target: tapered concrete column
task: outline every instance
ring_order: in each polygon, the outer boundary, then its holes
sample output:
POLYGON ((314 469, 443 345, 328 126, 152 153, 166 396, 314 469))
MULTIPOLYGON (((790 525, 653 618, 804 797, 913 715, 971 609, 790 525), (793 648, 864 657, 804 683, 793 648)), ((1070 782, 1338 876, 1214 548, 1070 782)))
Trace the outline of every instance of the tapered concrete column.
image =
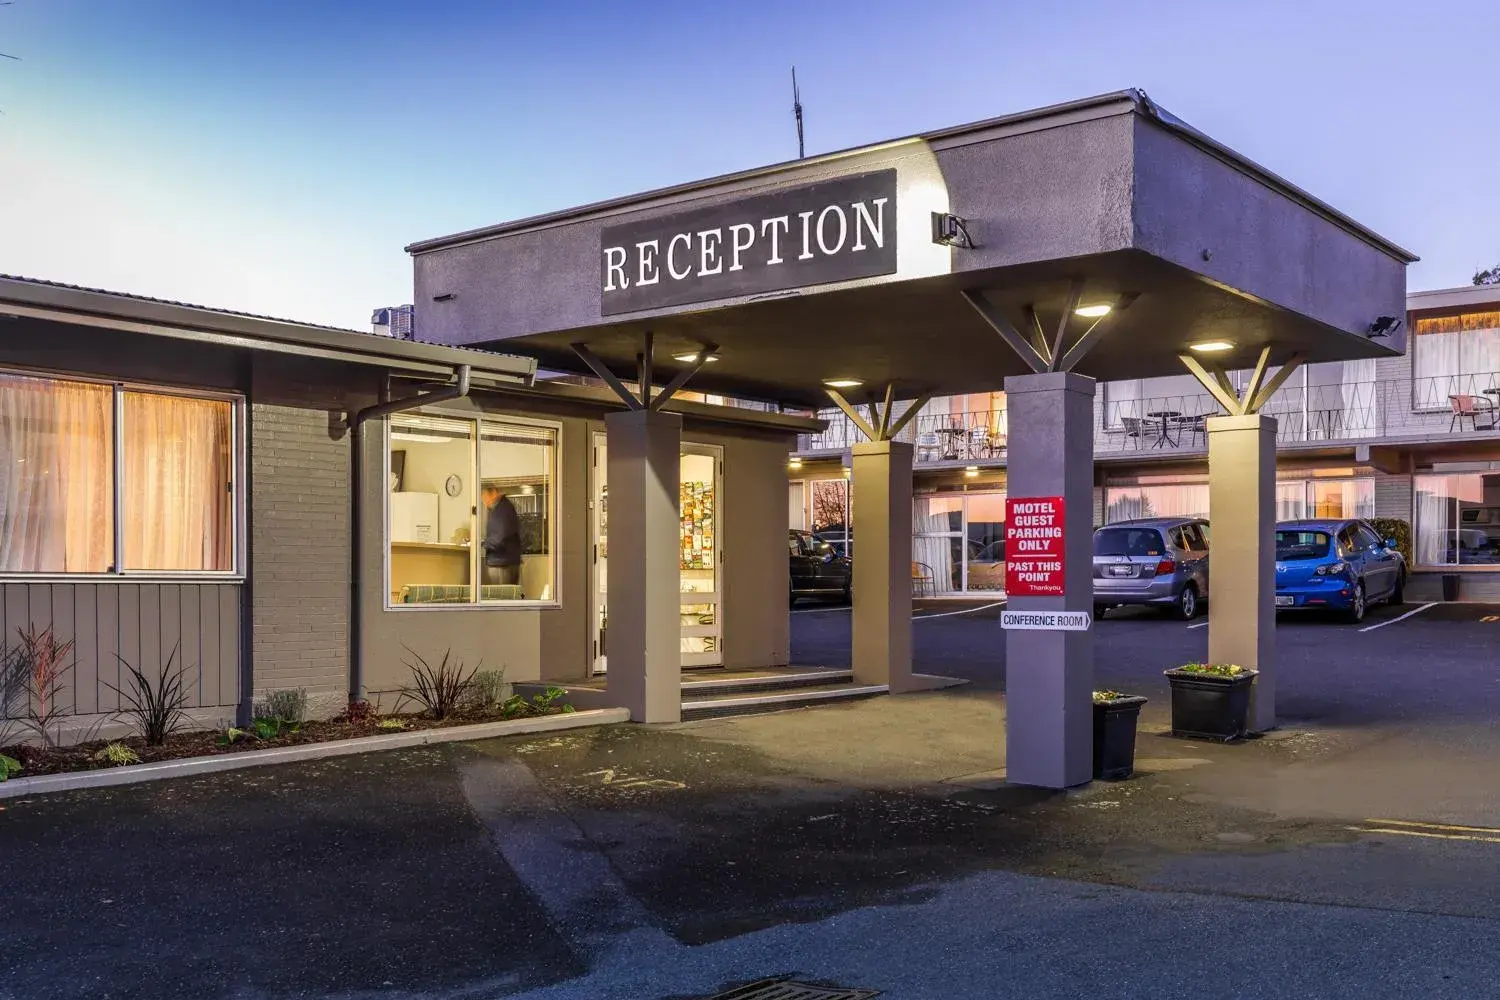
POLYGON ((857 546, 853 559, 852 657, 854 678, 860 684, 889 685, 892 694, 911 690, 912 536, 912 446, 902 442, 884 441, 852 446, 852 486, 853 536, 857 546))
MULTIPOLYGON (((1071 373, 1047 373, 1006 378, 1005 386, 1008 414, 1008 498, 1063 497, 1065 594, 1046 597, 1010 596, 1009 611, 1092 611, 1093 380, 1071 373)), ((1007 630, 1006 635, 1006 778, 1011 783, 1061 789, 1090 782, 1092 774, 1093 631, 1007 630)))
POLYGON ((680 518, 679 514, 681 419, 677 414, 639 410, 612 413, 606 416, 609 538, 607 570, 609 627, 607 692, 612 704, 629 709, 633 721, 652 723, 681 721, 680 634, 680 518))
POLYGON ((1263 731, 1276 726, 1274 646, 1276 419, 1264 415, 1214 417, 1206 421, 1209 460, 1211 536, 1208 656, 1212 663, 1231 663, 1258 670, 1249 720, 1252 731, 1263 731))

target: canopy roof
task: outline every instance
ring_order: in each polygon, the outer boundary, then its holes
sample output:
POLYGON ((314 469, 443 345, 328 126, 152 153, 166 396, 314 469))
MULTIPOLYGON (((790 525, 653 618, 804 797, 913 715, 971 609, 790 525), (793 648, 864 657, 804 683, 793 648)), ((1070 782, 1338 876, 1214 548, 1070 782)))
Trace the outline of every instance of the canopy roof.
POLYGON ((997 389, 1006 376, 1031 370, 964 295, 971 292, 1004 325, 1052 343, 1065 316, 1064 349, 1094 321, 1073 314, 1072 306, 1112 305, 1105 332, 1073 369, 1103 380, 1180 373, 1179 354, 1204 341, 1226 341, 1231 349, 1214 356, 1228 368, 1248 366, 1265 346, 1277 361, 1298 352, 1312 362, 1378 356, 1404 351, 1405 266, 1414 256, 1167 114, 1137 91, 1125 92, 729 176, 415 244, 416 328, 428 340, 527 353, 554 370, 587 371, 572 345, 580 344, 622 373, 633 370, 647 331, 654 333, 658 378, 683 366, 671 357, 714 345, 716 358, 692 382, 695 389, 812 405, 824 402, 827 379, 857 379, 872 390, 894 382, 898 397, 997 389), (938 234, 935 217, 960 219, 938 234))

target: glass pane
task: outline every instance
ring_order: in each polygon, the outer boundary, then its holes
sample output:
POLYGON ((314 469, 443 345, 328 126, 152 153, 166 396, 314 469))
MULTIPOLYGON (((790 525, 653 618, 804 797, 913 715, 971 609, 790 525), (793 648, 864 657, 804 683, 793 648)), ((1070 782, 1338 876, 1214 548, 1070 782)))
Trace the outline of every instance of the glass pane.
POLYGON ((0 572, 71 573, 100 573, 108 571, 113 560, 113 389, 107 386, 0 374, 0 572))
POLYGON ((843 479, 816 480, 812 484, 813 503, 812 516, 812 531, 825 537, 836 536, 842 538, 852 531, 852 523, 850 519, 848 482, 843 479))
POLYGON ((1418 565, 1449 565, 1454 561, 1455 517, 1453 494, 1460 487, 1454 480, 1479 479, 1474 477, 1418 476, 1414 478, 1415 510, 1415 554, 1418 565))
POLYGON ((390 584, 392 603, 472 603, 472 543, 475 503, 473 422, 414 414, 391 417, 389 502, 390 584))
POLYGON ((1208 517, 1208 483, 1183 483, 1106 488, 1105 524, 1126 520, 1155 517, 1208 517))
POLYGON ((969 549, 967 583, 968 591, 1002 591, 1004 587, 1005 557, 1004 539, 1005 517, 1005 493, 998 492, 966 494, 969 549))
POLYGON ((233 569, 232 406, 226 401, 126 391, 123 401, 123 544, 125 570, 196 571, 229 571, 233 569))
POLYGON ((556 430, 549 428, 481 421, 479 446, 482 600, 550 600, 554 598, 555 550, 552 540, 556 430))
POLYGON ((1458 521, 1454 551, 1457 563, 1461 565, 1492 565, 1500 562, 1500 475, 1452 477, 1461 481, 1462 485, 1455 495, 1458 521))

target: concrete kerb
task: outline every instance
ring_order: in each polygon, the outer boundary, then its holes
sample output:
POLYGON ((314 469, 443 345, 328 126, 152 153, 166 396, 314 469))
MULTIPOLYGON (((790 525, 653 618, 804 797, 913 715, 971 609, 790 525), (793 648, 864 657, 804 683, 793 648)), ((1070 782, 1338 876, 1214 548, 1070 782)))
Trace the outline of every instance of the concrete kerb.
POLYGON ((444 728, 331 741, 295 746, 182 759, 111 768, 10 779, 0 783, 0 799, 90 788, 107 787, 271 765, 407 748, 418 746, 556 731, 630 721, 627 709, 605 708, 530 719, 508 720, 444 728))

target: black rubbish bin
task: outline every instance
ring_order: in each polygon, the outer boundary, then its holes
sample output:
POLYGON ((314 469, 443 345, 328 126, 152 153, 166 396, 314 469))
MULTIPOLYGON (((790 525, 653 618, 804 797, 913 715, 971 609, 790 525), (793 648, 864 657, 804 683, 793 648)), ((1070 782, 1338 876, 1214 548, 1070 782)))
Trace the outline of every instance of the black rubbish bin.
POLYGON ((1453 573, 1442 575, 1442 599, 1446 602, 1453 602, 1458 600, 1459 582, 1460 578, 1459 574, 1453 573))

